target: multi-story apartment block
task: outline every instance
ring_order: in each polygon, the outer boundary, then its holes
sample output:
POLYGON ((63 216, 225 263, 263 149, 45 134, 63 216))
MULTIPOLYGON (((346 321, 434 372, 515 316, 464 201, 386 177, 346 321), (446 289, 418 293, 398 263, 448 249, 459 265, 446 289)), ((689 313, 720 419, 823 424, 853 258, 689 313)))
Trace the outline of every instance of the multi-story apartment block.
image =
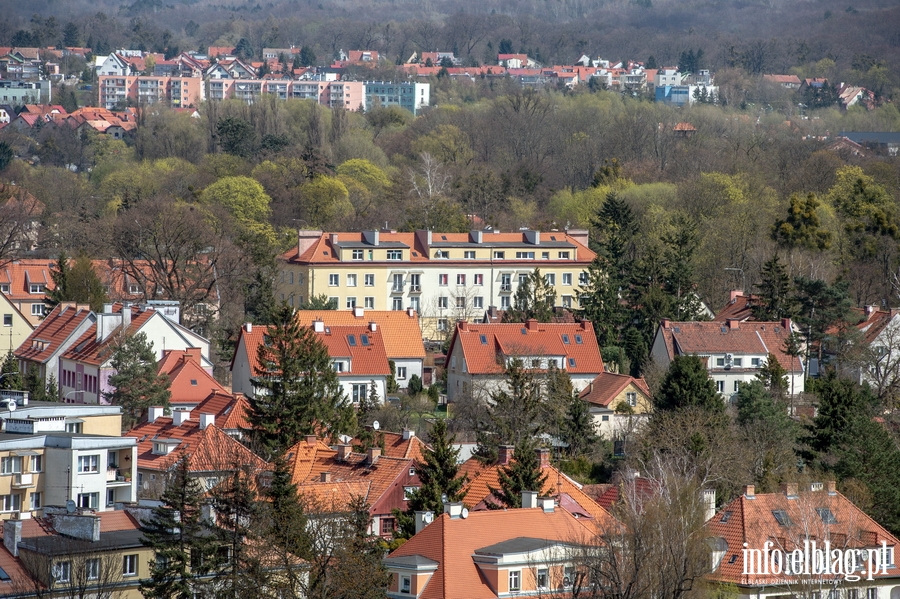
POLYGON ((396 105, 406 109, 415 114, 430 104, 430 84, 411 82, 365 82, 365 107, 378 106, 389 106, 396 105))
POLYGON ((108 109, 123 105, 129 102, 136 104, 164 104, 174 107, 198 106, 207 97, 203 79, 192 77, 138 76, 101 76, 99 78, 99 104, 108 109))
POLYGON ((282 271, 276 286, 276 297, 296 307, 313 296, 325 295, 335 300, 339 309, 361 307, 370 310, 414 310, 420 314, 423 336, 430 339, 444 338, 452 329, 452 323, 460 319, 472 320, 490 306, 509 308, 519 285, 536 267, 556 292, 558 305, 569 308, 578 307, 578 286, 585 283, 587 270, 595 255, 588 247, 587 230, 498 232, 477 230, 469 233, 438 233, 421 230, 411 233, 374 231, 330 233, 319 231, 300 231, 298 246, 280 257, 282 271))
POLYGON ((13 81, 5 80, 0 82, 0 100, 4 104, 15 106, 19 106, 27 104, 49 104, 52 99, 52 90, 51 81, 47 80, 31 81, 13 81))

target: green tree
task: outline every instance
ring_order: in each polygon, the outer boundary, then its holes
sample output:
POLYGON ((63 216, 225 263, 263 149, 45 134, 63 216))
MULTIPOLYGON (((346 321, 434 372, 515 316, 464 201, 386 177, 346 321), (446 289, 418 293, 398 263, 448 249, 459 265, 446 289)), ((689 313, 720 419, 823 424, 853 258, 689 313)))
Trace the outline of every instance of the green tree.
POLYGON ((266 497, 269 501, 268 506, 268 528, 264 537, 290 555, 302 558, 306 558, 311 550, 311 541, 307 530, 308 517, 303 505, 299 500, 297 486, 293 483, 291 466, 279 455, 275 459, 271 483, 266 491, 266 497))
POLYGON ((46 293, 46 303, 51 306, 67 301, 89 304, 92 311, 99 312, 108 300, 105 287, 97 274, 89 257, 82 253, 71 264, 68 256, 63 250, 51 268, 51 277, 54 283, 54 288, 46 293))
POLYGON ((831 285, 822 280, 795 276, 794 282, 795 294, 795 300, 798 305, 796 321, 805 337, 808 350, 812 346, 817 346, 820 360, 823 352, 821 341, 826 337, 826 333, 831 326, 848 321, 851 300, 848 295, 849 283, 843 280, 831 285))
POLYGON ((765 387, 770 394, 777 399, 783 399, 788 389, 788 372, 780 363, 777 356, 772 353, 768 353, 766 359, 765 364, 761 367, 756 377, 765 387))
POLYGON ((299 191, 303 199, 303 213, 310 226, 318 227, 327 225, 345 216, 352 214, 353 206, 350 201, 349 192, 346 186, 339 178, 326 175, 317 175, 310 181, 300 186, 299 191))
POLYGON ((0 389, 13 390, 23 390, 24 381, 19 370, 18 361, 13 352, 9 350, 0 368, 0 389))
POLYGON ((65 47, 79 47, 81 42, 80 34, 78 26, 74 22, 70 21, 64 26, 63 33, 63 42, 65 47))
POLYGON ((0 173, 7 168, 15 157, 15 154, 12 148, 8 143, 4 141, 0 141, 0 173))
POLYGON ((216 125, 216 139, 224 152, 244 158, 252 157, 256 150, 256 131, 252 124, 245 120, 237 117, 226 117, 219 120, 216 125))
POLYGON ((793 300, 791 281, 785 266, 776 254, 765 263, 761 270, 761 282, 756 285, 759 299, 754 301, 752 307, 754 318, 760 321, 777 321, 782 318, 794 316, 795 308, 793 300))
POLYGON ((253 595, 258 589, 257 585, 263 566, 260 553, 252 550, 248 542, 255 533, 260 520, 260 509, 253 486, 255 482, 250 477, 251 472, 236 468, 214 487, 210 493, 218 524, 215 528, 218 554, 227 549, 227 559, 217 559, 213 573, 216 597, 228 597, 236 599, 253 595))
POLYGON ((312 296, 306 301, 301 304, 297 309, 304 310, 337 310, 337 300, 333 298, 329 298, 326 293, 312 296))
POLYGON ((122 406, 123 413, 123 425, 130 429, 130 424, 138 420, 149 407, 156 406, 169 407, 170 394, 169 387, 169 378, 164 374, 157 374, 157 364, 152 342, 148 341, 145 333, 141 332, 124 338, 114 349, 110 364, 114 374, 109 377, 108 383, 113 388, 113 392, 104 392, 105 399, 114 405, 122 406))
POLYGON ((299 57, 299 61, 300 65, 306 67, 315 66, 316 60, 316 56, 311 47, 307 45, 303 45, 300 52, 299 57))
POLYGON ((704 361, 694 355, 678 355, 671 363, 666 373, 655 401, 658 410, 676 410, 691 406, 695 406, 715 412, 723 412, 725 407, 724 402, 717 392, 715 384, 709 376, 704 361))
POLYGON ((689 218, 679 216, 673 220, 673 229, 661 237, 664 244, 664 253, 663 257, 666 271, 663 287, 671 299, 672 317, 679 321, 694 320, 699 319, 702 312, 702 304, 695 290, 696 286, 694 261, 700 240, 695 222, 689 218))
POLYGON ((409 538, 415 533, 414 516, 416 511, 429 511, 437 515, 443 512, 443 501, 458 502, 465 500, 465 492, 463 488, 467 481, 467 476, 459 476, 459 448, 454 448, 454 435, 448 432, 446 419, 438 419, 433 422, 429 437, 431 448, 423 452, 424 463, 416 465, 416 473, 421 485, 410 494, 406 511, 398 514, 398 528, 395 536, 399 538, 409 538))
POLYGON ((178 462, 161 498, 161 505, 154 507, 151 516, 142 528, 143 536, 142 542, 154 551, 156 558, 150 561, 150 577, 141 582, 140 588, 145 597, 157 599, 193 599, 205 584, 202 578, 211 573, 216 564, 214 558, 217 544, 214 532, 209 521, 203 517, 202 508, 204 492, 198 480, 191 477, 188 453, 183 453, 178 462))
POLYGON ((409 379, 407 389, 409 395, 413 396, 418 394, 422 392, 424 388, 421 378, 416 374, 412 374, 409 379))
POLYGON ((523 439, 515 447, 513 459, 509 465, 503 467, 499 472, 499 490, 489 486, 492 498, 486 502, 488 509, 522 508, 522 491, 534 491, 541 494, 548 475, 542 472, 535 442, 531 439, 523 439))
POLYGON ((577 457, 588 453, 600 443, 600 438, 597 434, 593 418, 590 413, 588 403, 579 398, 577 394, 572 393, 569 399, 565 416, 560 428, 560 439, 568 445, 567 451, 570 456, 577 457))
POLYGON ((824 464, 834 463, 831 456, 847 438, 846 434, 857 415, 870 420, 874 415, 874 409, 877 404, 877 398, 867 386, 863 387, 849 379, 839 377, 834 371, 829 371, 825 377, 816 382, 815 390, 818 400, 816 416, 808 429, 806 458, 815 463, 824 464))
POLYGON ((519 284, 513 299, 513 306, 504 312, 503 322, 514 323, 523 323, 529 319, 535 319, 539 322, 547 323, 551 321, 554 314, 554 308, 556 297, 555 289, 547 281, 545 277, 541 275, 540 270, 537 268, 519 284))
POLYGON ((350 514, 343 534, 327 573, 327 591, 322 596, 332 599, 384 599, 392 577, 383 564, 384 551, 379 537, 369 533, 371 517, 368 505, 363 497, 357 496, 350 500, 350 514))
POLYGON ((479 444, 476 453, 479 458, 488 463, 496 462, 499 446, 504 445, 516 446, 542 432, 548 423, 542 421, 543 404, 541 386, 533 371, 527 368, 521 358, 512 358, 508 362, 504 371, 506 386, 492 393, 487 422, 475 432, 479 444))
POLYGON ((821 204, 815 194, 810 192, 804 199, 796 194, 791 196, 787 218, 776 221, 773 227, 772 236, 774 240, 784 247, 791 248, 803 248, 820 251, 830 248, 832 240, 832 232, 822 226, 819 212, 821 204))
POLYGON ((47 386, 40 374, 39 366, 32 363, 27 368, 23 382, 24 390, 28 391, 30 399, 34 401, 59 401, 59 396, 50 396, 47 391, 47 386))
POLYGON ((353 408, 343 394, 327 348, 312 328, 301 326, 290 308, 286 306, 279 311, 277 322, 268 328, 264 342, 259 345, 257 356, 259 366, 253 381, 258 391, 249 400, 251 408, 249 418, 255 436, 262 446, 275 456, 307 435, 316 434, 332 437, 346 433, 353 433, 355 428, 353 408))

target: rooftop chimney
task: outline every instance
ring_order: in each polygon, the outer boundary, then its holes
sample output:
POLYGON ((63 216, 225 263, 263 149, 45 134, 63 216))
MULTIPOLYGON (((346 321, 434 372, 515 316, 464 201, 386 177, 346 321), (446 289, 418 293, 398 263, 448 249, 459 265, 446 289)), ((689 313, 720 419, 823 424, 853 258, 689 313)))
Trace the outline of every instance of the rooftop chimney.
POLYGON ((743 489, 743 495, 748 499, 755 499, 755 485, 745 485, 743 489))
POLYGON ((306 435, 305 438, 306 441, 309 446, 313 446, 317 444, 318 439, 317 435, 306 435))
POLYGON ((866 305, 865 308, 865 314, 867 317, 869 316, 876 311, 877 311, 877 306, 873 305, 866 305))
POLYGON ((550 497, 543 497, 538 499, 538 503, 545 513, 550 513, 554 512, 555 506, 555 502, 554 498, 550 497))
POLYGON ((176 426, 181 426, 185 421, 189 419, 190 413, 186 410, 176 410, 172 412, 173 424, 176 426))
POLYGON ((729 318, 730 319, 726 319, 727 325, 728 328, 733 330, 739 328, 739 319, 729 318))
POLYGON ((458 328, 460 332, 463 332, 468 331, 468 324, 466 320, 459 320, 457 323, 458 328))
POLYGON ((252 323, 248 322, 246 323, 245 323, 243 328, 246 333, 252 333, 253 326, 252 323))
POLYGON ((408 440, 415 436, 415 431, 407 428, 403 428, 402 435, 404 440, 408 440))
POLYGON ((536 245, 540 244, 540 232, 535 230, 526 230, 524 233, 525 239, 527 243, 536 245))
POLYGON ((124 329, 130 326, 132 313, 131 308, 131 302, 124 302, 122 306, 121 312, 122 316, 122 325, 124 329))
POLYGON ((320 481, 323 482, 331 482, 331 473, 329 472, 322 472, 320 475, 320 481))
POLYGON ((526 328, 530 331, 537 331, 538 329, 538 321, 535 319, 531 318, 526 320, 526 328))
POLYGON ((522 508, 529 509, 537 508, 538 500, 538 493, 534 491, 522 491, 522 508))
POLYGON ((451 519, 457 519, 461 518, 463 507, 463 502, 444 502, 444 513, 448 513, 451 519))
POLYGON ((786 331, 790 332, 792 328, 791 318, 783 318, 781 321, 781 325, 786 331))
POLYGON ((379 245, 379 230, 373 230, 371 231, 363 231, 363 237, 366 243, 370 245, 379 245))
POLYGON ((785 495, 788 499, 794 499, 798 497, 798 483, 785 483, 780 486, 780 489, 785 495))
POLYGON ((513 456, 514 452, 514 447, 509 445, 500 445, 498 452, 498 458, 497 465, 505 465, 509 464, 513 456))
POLYGON ((378 447, 370 447, 367 451, 367 463, 370 465, 374 465, 378 460, 381 454, 381 449, 378 447))
POLYGON ((200 429, 205 430, 211 425, 215 423, 215 414, 200 413, 200 429))
POLYGON ((472 242, 477 244, 481 244, 483 240, 483 230, 472 230, 470 233, 472 242))
POLYGON ((738 297, 742 297, 745 295, 744 294, 743 290, 732 290, 730 293, 730 302, 734 302, 738 297))
POLYGON ((370 321, 368 327, 371 332, 376 332, 378 327, 376 322, 372 321, 370 321))
POLYGON ((359 318, 363 317, 364 313, 364 308, 363 308, 359 306, 355 306, 353 309, 353 315, 355 318, 359 318))
POLYGON ((830 495, 836 495, 836 483, 833 479, 825 482, 824 486, 826 492, 830 495))
POLYGON ((663 329, 669 329, 671 324, 671 320, 669 319, 662 319, 660 324, 663 329))
POLYGON ((550 453, 548 449, 544 448, 536 448, 535 451, 537 455, 541 469, 549 468, 550 464, 550 458, 549 460, 550 453))
POLYGON ((153 406, 148 409, 148 423, 154 423, 158 418, 163 416, 164 412, 164 408, 159 406, 153 406))
POLYGON ((314 332, 319 333, 324 333, 325 327, 324 323, 321 319, 317 319, 313 321, 313 328, 314 332))
POLYGON ((416 312, 416 311, 414 308, 410 307, 408 308, 407 309, 407 315, 412 318, 413 317, 415 316, 416 312))
POLYGON ((184 350, 183 354, 184 362, 186 363, 193 362, 200 365, 200 356, 202 351, 201 348, 190 347, 184 350))
POLYGON ((331 237, 331 243, 333 244, 337 244, 339 240, 339 237, 337 233, 332 233, 330 237, 331 237))
POLYGON ((701 496, 705 509, 705 521, 709 521, 715 514, 716 494, 715 489, 705 489, 701 491, 701 496))
POLYGON ((12 554, 13 558, 18 556, 18 544, 22 538, 22 520, 5 520, 3 526, 3 540, 5 548, 12 554))
POLYGON ((336 455, 338 461, 346 461, 349 457, 353 448, 349 445, 345 444, 337 445, 337 457, 336 455))

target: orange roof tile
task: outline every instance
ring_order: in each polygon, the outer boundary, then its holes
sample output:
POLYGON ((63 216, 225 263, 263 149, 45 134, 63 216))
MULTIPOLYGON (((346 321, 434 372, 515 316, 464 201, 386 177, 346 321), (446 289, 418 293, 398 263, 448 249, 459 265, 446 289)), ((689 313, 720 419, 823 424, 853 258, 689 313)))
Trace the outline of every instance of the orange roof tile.
POLYGON ((6 264, 0 270, 0 283, 10 285, 10 291, 5 295, 13 300, 30 300, 43 299, 44 295, 43 291, 37 294, 30 292, 30 284, 43 284, 48 291, 55 288, 51 275, 51 271, 55 263, 51 260, 18 260, 6 264))
POLYGON ((581 393, 578 397, 597 406, 608 407, 613 400, 632 383, 650 399, 651 395, 649 387, 643 377, 635 378, 628 375, 606 372, 602 372, 581 393))
MULTIPOLYGON (((785 493, 754 494, 752 489, 729 503, 707 523, 708 535, 726 540, 727 548, 719 566, 710 576, 716 580, 744 585, 765 585, 783 583, 784 576, 744 574, 743 551, 745 542, 749 549, 762 549, 766 541, 772 541, 778 549, 791 551, 799 545, 802 549, 806 539, 815 540, 820 549, 826 539, 830 539, 833 548, 848 548, 877 547, 884 541, 896 551, 900 541, 841 494, 827 491, 827 483, 823 490, 796 492, 796 485, 789 496, 785 493), (830 510, 834 522, 826 523, 827 516, 818 510, 830 510), (783 526, 776 518, 775 511, 782 511, 783 526)), ((900 577, 900 566, 887 567, 888 577, 900 577)), ((821 578, 828 579, 832 576, 822 574, 821 578)), ((876 580, 886 576, 875 574, 876 580)))
POLYGON ((186 350, 164 350, 163 355, 157 366, 157 374, 165 374, 169 376, 171 397, 170 403, 177 404, 184 403, 196 405, 214 395, 220 393, 229 396, 228 389, 222 385, 202 367, 200 361, 202 353, 199 347, 186 350))
POLYGON ((353 310, 298 310, 295 315, 299 323, 310 327, 315 320, 322 320, 326 326, 365 325, 371 322, 376 323, 381 334, 386 354, 390 358, 400 357, 405 358, 425 358, 425 353, 418 313, 398 310, 366 310, 360 308, 353 310))
POLYGON ((317 512, 344 512, 350 510, 352 499, 362 497, 367 503, 371 485, 370 481, 348 481, 326 482, 319 481, 304 483, 297 485, 298 494, 305 503, 306 511, 317 512))
POLYGON ((63 302, 56 306, 44 319, 15 352, 17 358, 34 362, 44 363, 73 335, 77 328, 92 317, 89 306, 76 304, 71 302, 63 302))
POLYGON ((469 374, 498 374, 503 372, 503 357, 526 356, 559 356, 565 360, 564 368, 572 374, 599 373, 605 371, 591 322, 573 323, 539 323, 531 319, 528 323, 496 323, 480 324, 458 323, 450 343, 450 354, 460 348, 469 374))
POLYGON ((190 470, 194 472, 214 472, 233 469, 237 466, 250 465, 261 470, 267 468, 267 463, 221 429, 213 424, 202 430, 197 419, 190 418, 179 426, 175 426, 172 417, 161 417, 152 422, 146 422, 139 424, 122 435, 137 438, 138 467, 158 471, 167 471, 178 461, 184 451, 188 454, 190 470), (172 440, 179 441, 170 452, 165 455, 154 453, 154 441, 172 440))
MULTIPOLYGON (((112 353, 109 349, 112 344, 116 343, 123 326, 116 327, 105 339, 98 341, 97 336, 97 325, 95 321, 72 345, 63 355, 65 359, 97 365, 101 365, 111 359, 112 353)), ((142 309, 138 306, 131 306, 131 323, 127 326, 126 331, 137 332, 156 312, 152 308, 142 309)), ((119 312, 123 309, 122 304, 116 303, 113 307, 112 312, 119 312)))
POLYGON ((419 555, 437 562, 438 567, 419 597, 423 599, 492 599, 498 596, 483 577, 473 559, 476 550, 525 535, 536 538, 559 541, 563 543, 576 544, 588 542, 594 531, 586 527, 585 523, 566 511, 557 509, 552 512, 545 512, 541 509, 509 509, 511 510, 472 512, 465 518, 452 518, 447 514, 442 514, 420 532, 389 555, 387 559, 419 555))
MULTIPOLYGON (((376 440, 376 445, 382 448, 383 454, 387 456, 392 457, 412 459, 418 463, 424 463, 424 452, 430 448, 422 439, 414 435, 404 438, 404 433, 399 433, 384 431, 379 431, 375 434, 376 440)), ((350 443, 354 445, 362 444, 358 438, 354 438, 350 443)))

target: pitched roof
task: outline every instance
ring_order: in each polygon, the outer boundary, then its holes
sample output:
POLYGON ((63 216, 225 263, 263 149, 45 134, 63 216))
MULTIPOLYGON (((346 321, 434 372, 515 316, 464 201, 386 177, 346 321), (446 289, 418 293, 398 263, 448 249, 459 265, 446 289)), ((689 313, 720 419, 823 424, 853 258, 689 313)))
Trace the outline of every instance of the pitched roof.
POLYGON ((371 322, 376 323, 383 339, 385 351, 388 357, 419 358, 424 359, 426 354, 423 344, 418 312, 412 311, 388 310, 366 310, 359 308, 352 310, 297 310, 296 317, 299 323, 310 327, 315 320, 322 320, 326 326, 359 325, 364 326, 371 322))
POLYGON ((802 361, 794 359, 784 352, 784 343, 792 331, 790 319, 785 319, 780 322, 739 321, 733 320, 726 323, 712 321, 704 322, 673 322, 663 319, 659 331, 663 336, 670 359, 677 355, 694 354, 698 355, 723 354, 727 353, 760 355, 775 354, 780 364, 789 372, 802 372, 802 361))
POLYGON ((423 599, 491 599, 497 596, 481 573, 473 558, 475 551, 521 537, 525 532, 530 537, 572 544, 587 543, 592 531, 585 527, 583 522, 566 511, 557 509, 548 513, 540 509, 511 509, 509 510, 471 512, 467 518, 451 518, 447 513, 439 515, 433 522, 388 556, 387 564, 417 557, 427 559, 439 565, 419 597, 423 599))
POLYGON ((533 319, 525 323, 504 323, 470 324, 465 321, 458 323, 450 343, 450 354, 459 346, 469 374, 499 374, 503 372, 504 357, 527 356, 560 356, 566 362, 560 366, 572 374, 599 373, 605 371, 592 324, 586 321, 579 323, 539 323, 533 319))
MULTIPOLYGON (((792 551, 798 546, 802 549, 807 538, 821 548, 824 541, 830 539, 833 548, 844 548, 878 547, 884 540, 888 546, 898 547, 900 541, 841 494, 829 490, 829 482, 821 490, 797 492, 795 484, 793 490, 779 493, 755 494, 752 487, 721 509, 707 524, 708 535, 724 539, 727 546, 719 566, 711 575, 712 579, 744 585, 762 585, 783 583, 784 576, 744 574, 743 551, 745 542, 749 549, 762 549, 766 541, 772 541, 778 549, 792 551)), ((900 576, 900 567, 895 565, 887 569, 890 577, 900 576)), ((832 576, 822 575, 826 580, 832 576)))
POLYGON ((368 503, 371 484, 369 481, 347 481, 325 482, 319 481, 317 482, 308 482, 297 485, 297 493, 306 503, 306 511, 317 512, 346 512, 351 510, 351 503, 353 499, 361 497, 368 503))
MULTIPOLYGON (((138 332, 157 312, 151 308, 142 308, 138 306, 131 306, 131 323, 125 326, 119 324, 102 339, 98 340, 97 335, 97 325, 96 321, 81 335, 63 355, 65 359, 99 366, 111 359, 112 353, 111 348, 120 337, 120 333, 132 334, 138 332)), ((112 312, 117 313, 124 309, 122 304, 117 303, 113 305, 112 312)))
POLYGON ((40 260, 30 259, 28 260, 18 260, 5 264, 0 270, 0 283, 10 285, 10 291, 5 295, 14 300, 43 300, 44 292, 37 294, 30 293, 30 284, 43 284, 46 290, 52 290, 56 287, 51 276, 51 271, 55 263, 50 260, 40 260))
POLYGON ((17 358, 45 364, 63 345, 68 342, 78 327, 90 319, 94 318, 89 306, 81 305, 71 302, 63 302, 56 306, 51 311, 15 352, 17 358))
MULTIPOLYGON (((316 336, 325 344, 331 358, 349 358, 349 370, 336 373, 340 376, 389 376, 390 370, 380 330, 373 331, 367 326, 340 326, 324 327, 323 332, 317 332, 316 336), (349 337, 354 337, 352 346, 349 337), (364 344, 363 337, 365 335, 367 344, 364 344)), ((253 326, 249 332, 246 326, 241 329, 240 335, 244 342, 245 358, 248 362, 252 376, 259 370, 258 353, 258 347, 264 342, 269 330, 268 326, 253 326)), ((232 368, 237 355, 237 351, 232 361, 232 368)))
POLYGON ((191 418, 198 419, 201 414, 210 414, 215 416, 215 423, 218 428, 228 431, 241 430, 248 430, 252 428, 248 420, 249 404, 245 396, 240 393, 232 394, 226 391, 213 391, 191 411, 191 418))
POLYGON ((643 377, 637 378, 622 374, 602 372, 578 395, 581 399, 593 404, 604 407, 609 407, 611 402, 630 385, 634 385, 649 398, 651 397, 650 389, 643 377))
POLYGON ((163 355, 157 366, 157 374, 165 374, 169 377, 171 397, 170 402, 174 404, 184 403, 196 405, 207 399, 212 395, 219 393, 229 396, 228 389, 222 385, 202 367, 201 362, 202 353, 200 348, 193 348, 185 350, 164 350, 163 355))
MULTIPOLYGON (((404 433, 398 433, 378 430, 375 434, 377 446, 382 448, 383 454, 390 457, 412 459, 418 463, 424 463, 424 452, 430 448, 422 439, 414 434, 409 435, 404 439, 404 433)), ((358 438, 354 438, 350 444, 358 445, 360 442, 358 438)))
POLYGON ((139 424, 122 435, 137 438, 138 468, 160 471, 167 471, 178 461, 184 451, 189 457, 189 465, 191 472, 213 472, 229 470, 248 464, 262 470, 267 467, 267 463, 239 442, 214 425, 210 425, 202 429, 198 419, 189 418, 179 426, 175 425, 171 417, 160 417, 154 421, 139 424), (154 442, 171 440, 174 447, 168 454, 154 454, 154 442))
POLYGON ((728 303, 711 319, 716 322, 725 322, 729 319, 736 319, 741 321, 754 320, 753 316, 752 307, 754 303, 759 301, 759 296, 753 295, 749 295, 740 290, 732 290, 730 296, 728 303))

